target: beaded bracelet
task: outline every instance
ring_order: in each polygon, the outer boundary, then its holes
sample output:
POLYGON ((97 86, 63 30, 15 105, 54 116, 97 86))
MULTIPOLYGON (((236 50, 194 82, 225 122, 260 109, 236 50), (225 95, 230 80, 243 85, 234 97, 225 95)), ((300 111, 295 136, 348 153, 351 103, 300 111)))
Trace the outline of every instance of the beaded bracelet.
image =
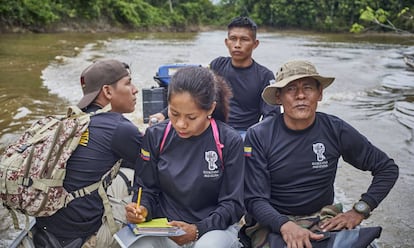
POLYGON ((194 225, 196 229, 196 234, 194 239, 193 242, 196 242, 199 238, 199 231, 196 225, 194 225))

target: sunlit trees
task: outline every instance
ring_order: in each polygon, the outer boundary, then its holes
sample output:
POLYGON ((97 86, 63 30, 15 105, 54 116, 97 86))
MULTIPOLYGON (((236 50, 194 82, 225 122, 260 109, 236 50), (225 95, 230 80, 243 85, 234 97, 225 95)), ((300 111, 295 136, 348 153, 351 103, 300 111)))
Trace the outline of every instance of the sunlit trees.
POLYGON ((214 0, 215 4, 210 0, 70 0, 16 0, 12 1, 0 0, 0 28, 17 26, 35 31, 41 31, 51 25, 62 23, 97 23, 104 21, 111 25, 134 29, 159 29, 184 30, 188 27, 211 25, 224 26, 235 16, 250 16, 261 26, 283 29, 295 29, 340 32, 357 32, 373 30, 378 31, 414 32, 414 0, 274 0, 214 0))

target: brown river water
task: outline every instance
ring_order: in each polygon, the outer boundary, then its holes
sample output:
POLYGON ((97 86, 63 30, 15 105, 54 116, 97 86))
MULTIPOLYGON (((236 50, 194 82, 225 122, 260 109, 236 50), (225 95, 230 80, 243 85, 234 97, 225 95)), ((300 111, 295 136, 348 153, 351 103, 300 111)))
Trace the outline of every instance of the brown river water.
MULTIPOLYGON (((274 71, 288 59, 304 58, 315 63, 321 74, 336 77, 335 82, 324 93, 324 98, 319 106, 319 110, 336 115, 349 122, 396 161, 400 168, 400 178, 391 192, 363 225, 379 225, 384 228, 381 237, 377 242, 379 247, 414 247, 414 196, 414 71, 404 64, 403 55, 414 54, 414 37, 400 36, 381 36, 333 35, 297 32, 261 32, 258 37, 260 44, 254 53, 254 59, 274 71)), ((114 58, 131 64, 133 81, 140 89, 158 86, 153 79, 160 65, 174 63, 199 64, 205 66, 215 57, 228 54, 224 45, 225 31, 211 31, 198 33, 165 33, 83 34, 79 33, 49 34, 0 34, 0 152, 36 119, 49 114, 63 114, 67 105, 76 103, 80 98, 79 75, 84 68, 97 58, 114 58)), ((341 161, 336 180, 336 198, 344 204, 345 210, 351 209, 352 205, 367 188, 371 180, 370 174, 358 171, 341 161)), ((0 247, 8 247, 18 233, 13 227, 7 212, 0 205, 0 247)), ((143 129, 147 126, 143 124, 142 109, 142 96, 139 92, 136 112, 126 116, 143 129)))

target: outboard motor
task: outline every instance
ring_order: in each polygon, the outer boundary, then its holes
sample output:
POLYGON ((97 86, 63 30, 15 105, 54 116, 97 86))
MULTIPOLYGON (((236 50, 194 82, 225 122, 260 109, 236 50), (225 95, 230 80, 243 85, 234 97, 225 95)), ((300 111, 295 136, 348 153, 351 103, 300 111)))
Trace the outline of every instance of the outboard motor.
POLYGON ((168 106, 167 97, 168 85, 173 74, 182 67, 202 66, 198 64, 164 64, 166 65, 161 65, 153 78, 158 83, 159 87, 152 87, 148 89, 142 89, 143 113, 143 119, 144 123, 148 123, 150 121, 149 118, 150 115, 160 112, 168 106))

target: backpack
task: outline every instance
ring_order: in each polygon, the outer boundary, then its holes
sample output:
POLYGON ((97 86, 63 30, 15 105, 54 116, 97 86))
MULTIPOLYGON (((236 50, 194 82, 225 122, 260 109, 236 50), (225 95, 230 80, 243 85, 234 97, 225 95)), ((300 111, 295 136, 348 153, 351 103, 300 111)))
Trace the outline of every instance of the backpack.
POLYGON ((100 181, 73 192, 67 192, 63 186, 63 182, 65 178, 67 161, 82 140, 82 135, 88 128, 91 116, 110 111, 112 105, 108 105, 94 113, 85 113, 76 106, 69 107, 66 116, 47 116, 33 123, 31 127, 24 132, 16 142, 8 146, 0 160, 0 198, 5 206, 10 210, 15 228, 20 229, 18 225, 15 210, 26 215, 26 228, 28 224, 28 216, 40 217, 50 216, 76 198, 84 196, 98 190, 99 194, 104 202, 105 216, 109 219, 112 215, 106 193, 106 188, 116 176, 121 163, 121 159, 104 175, 100 181))

